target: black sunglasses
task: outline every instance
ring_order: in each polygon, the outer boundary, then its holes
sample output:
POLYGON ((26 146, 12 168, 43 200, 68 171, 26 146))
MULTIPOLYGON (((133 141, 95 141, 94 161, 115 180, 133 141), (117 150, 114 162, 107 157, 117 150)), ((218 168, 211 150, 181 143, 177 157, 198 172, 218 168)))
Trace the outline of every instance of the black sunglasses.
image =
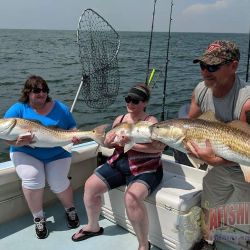
POLYGON ((205 70, 205 68, 208 72, 213 73, 219 70, 221 67, 222 66, 226 64, 228 64, 232 61, 226 61, 219 64, 215 65, 210 65, 200 62, 200 66, 201 70, 205 70))
POLYGON ((48 89, 46 88, 36 88, 38 87, 32 89, 33 94, 34 93, 37 94, 41 93, 41 91, 44 93, 48 93, 48 89))
POLYGON ((131 102, 136 105, 138 105, 140 101, 140 100, 132 98, 129 96, 125 97, 125 99, 126 103, 130 103, 131 102))

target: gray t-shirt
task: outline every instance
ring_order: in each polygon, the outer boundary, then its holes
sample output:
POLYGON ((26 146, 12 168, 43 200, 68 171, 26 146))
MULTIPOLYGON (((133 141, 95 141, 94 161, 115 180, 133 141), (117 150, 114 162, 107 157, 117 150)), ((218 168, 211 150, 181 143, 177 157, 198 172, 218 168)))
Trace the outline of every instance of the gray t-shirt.
MULTIPOLYGON (((204 81, 198 84, 194 91, 195 95, 195 99, 201 109, 202 113, 208 111, 214 111, 216 118, 220 120, 225 122, 229 122, 233 120, 239 120, 242 108, 245 103, 250 97, 250 85, 240 79, 236 76, 235 82, 232 88, 229 93, 225 96, 221 98, 213 97, 211 89, 206 87, 204 81)), ((242 170, 237 166, 227 166, 224 170, 232 172, 238 172, 242 170)))
POLYGON ((236 75, 235 83, 229 93, 225 96, 221 98, 214 97, 210 88, 206 87, 204 81, 198 84, 194 91, 195 95, 195 100, 198 104, 201 109, 202 113, 208 111, 214 111, 216 118, 222 121, 227 122, 234 120, 239 120, 242 108, 245 103, 250 97, 250 85, 243 81, 236 75))

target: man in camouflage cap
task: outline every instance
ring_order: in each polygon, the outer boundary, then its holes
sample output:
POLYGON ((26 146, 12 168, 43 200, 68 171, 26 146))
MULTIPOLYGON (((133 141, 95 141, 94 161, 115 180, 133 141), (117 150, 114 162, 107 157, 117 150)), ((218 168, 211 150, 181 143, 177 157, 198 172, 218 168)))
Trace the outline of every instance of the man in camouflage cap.
MULTIPOLYGON (((210 44, 202 56, 192 62, 199 63, 203 80, 196 87, 193 92, 188 118, 197 118, 203 113, 211 110, 214 112, 217 119, 226 122, 237 120, 250 123, 250 87, 244 81, 240 79, 236 73, 240 58, 240 53, 236 44, 232 42, 219 40, 210 44)), ((210 220, 209 216, 211 209, 218 207, 222 207, 230 201, 235 203, 250 202, 250 184, 245 181, 243 173, 240 167, 236 163, 228 161, 216 155, 213 150, 208 140, 204 148, 200 148, 198 145, 191 141, 191 147, 188 148, 192 155, 198 158, 209 165, 214 166, 203 179, 203 187, 201 203, 202 211, 203 225, 202 229, 203 237, 201 241, 195 244, 193 249, 200 250, 216 249, 213 236, 216 232, 216 229, 211 229, 209 224, 210 220)), ((250 231, 250 228, 246 230, 250 231)))
POLYGON ((232 61, 234 60, 239 61, 240 59, 240 52, 236 44, 232 42, 228 41, 217 40, 210 44, 204 53, 201 58, 198 58, 192 61, 195 63, 202 62, 208 65, 217 65, 222 63, 226 61, 232 61))

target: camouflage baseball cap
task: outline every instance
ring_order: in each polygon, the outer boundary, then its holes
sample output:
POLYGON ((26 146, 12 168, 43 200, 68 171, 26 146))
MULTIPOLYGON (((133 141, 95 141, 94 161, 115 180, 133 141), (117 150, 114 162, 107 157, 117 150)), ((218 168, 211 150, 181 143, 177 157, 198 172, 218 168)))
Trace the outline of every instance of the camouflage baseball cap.
POLYGON ((226 61, 230 61, 234 60, 239 61, 240 59, 240 53, 239 49, 235 43, 229 41, 217 40, 210 44, 202 56, 202 57, 193 60, 193 63, 197 63, 202 62, 209 65, 216 65, 226 61))

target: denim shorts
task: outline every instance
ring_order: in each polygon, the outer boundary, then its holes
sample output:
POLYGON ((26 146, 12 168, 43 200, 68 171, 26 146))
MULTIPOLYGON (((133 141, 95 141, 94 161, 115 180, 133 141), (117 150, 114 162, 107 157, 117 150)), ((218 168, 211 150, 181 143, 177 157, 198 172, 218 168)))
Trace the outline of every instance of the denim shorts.
POLYGON ((153 192, 160 183, 162 179, 163 175, 163 171, 161 167, 156 170, 156 172, 152 172, 139 174, 135 176, 131 172, 129 167, 128 160, 126 156, 122 156, 122 157, 115 161, 112 166, 109 164, 107 162, 100 166, 95 170, 95 174, 102 180, 103 180, 109 189, 110 190, 118 187, 123 185, 127 185, 128 186, 135 182, 139 182, 144 184, 148 189, 149 194, 153 192))

